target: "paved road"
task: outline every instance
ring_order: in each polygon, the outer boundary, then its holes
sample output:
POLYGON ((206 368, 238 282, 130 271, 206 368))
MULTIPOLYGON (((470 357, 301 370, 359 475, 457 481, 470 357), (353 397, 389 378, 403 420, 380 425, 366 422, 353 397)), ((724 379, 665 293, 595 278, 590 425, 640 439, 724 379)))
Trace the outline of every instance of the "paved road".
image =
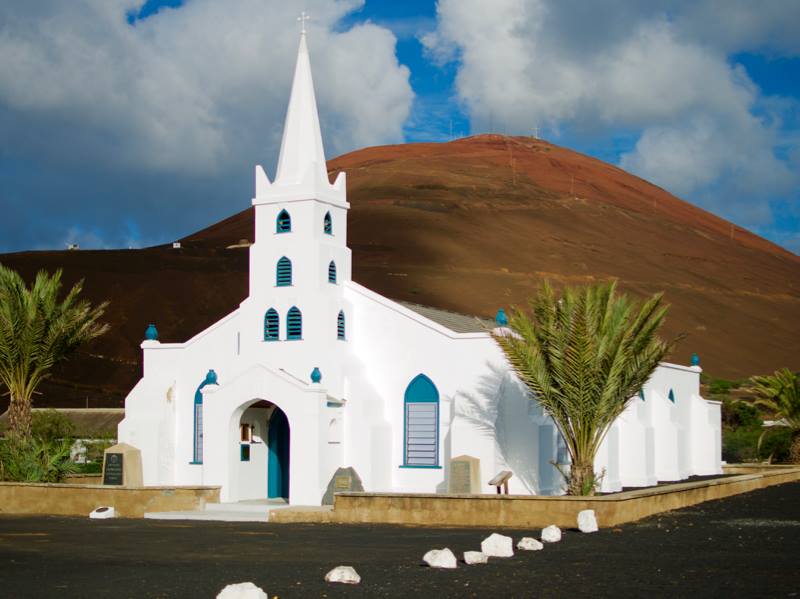
MULTIPOLYGON (((0 598, 52 597, 133 598, 213 598, 225 584, 250 580, 265 589, 273 598, 314 597, 593 597, 687 597, 800 597, 800 483, 792 483, 701 505, 590 535, 567 530, 561 543, 547 546, 545 550, 479 566, 460 565, 456 571, 433 570, 418 565, 425 550, 447 546, 457 553, 479 548, 480 540, 493 531, 473 529, 428 529, 380 526, 295 525, 124 520, 94 521, 82 518, 0 517, 0 598), (322 576, 338 564, 354 565, 364 582, 356 587, 325 584, 322 576)), ((536 531, 512 531, 515 539, 536 531)))

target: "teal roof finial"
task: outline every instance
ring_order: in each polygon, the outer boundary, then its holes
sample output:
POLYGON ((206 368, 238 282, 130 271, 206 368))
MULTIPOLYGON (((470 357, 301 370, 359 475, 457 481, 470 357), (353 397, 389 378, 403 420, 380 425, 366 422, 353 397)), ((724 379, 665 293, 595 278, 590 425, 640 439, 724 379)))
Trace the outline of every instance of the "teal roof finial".
POLYGON ((152 323, 150 323, 147 328, 145 332, 145 339, 149 341, 158 341, 158 332, 155 325, 152 323))
POLYGON ((700 364, 700 359, 698 354, 697 353, 693 353, 691 357, 691 365, 694 366, 699 366, 700 364))
POLYGON ((314 367, 314 368, 311 373, 310 376, 312 383, 317 384, 321 382, 322 376, 321 372, 318 367, 314 367))
POLYGON ((495 319, 496 324, 500 326, 508 326, 508 319, 506 314, 503 308, 500 308, 497 313, 495 319))

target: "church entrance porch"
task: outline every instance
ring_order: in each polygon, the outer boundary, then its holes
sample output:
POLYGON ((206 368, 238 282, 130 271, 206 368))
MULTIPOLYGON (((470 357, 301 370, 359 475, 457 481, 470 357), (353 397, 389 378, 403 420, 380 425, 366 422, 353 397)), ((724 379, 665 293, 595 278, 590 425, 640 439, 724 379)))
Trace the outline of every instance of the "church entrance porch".
POLYGON ((287 502, 289 497, 290 441, 290 432, 288 420, 285 413, 273 403, 263 400, 257 400, 242 411, 238 421, 238 437, 235 441, 238 445, 238 461, 236 465, 236 484, 239 501, 260 502, 268 499, 287 502))

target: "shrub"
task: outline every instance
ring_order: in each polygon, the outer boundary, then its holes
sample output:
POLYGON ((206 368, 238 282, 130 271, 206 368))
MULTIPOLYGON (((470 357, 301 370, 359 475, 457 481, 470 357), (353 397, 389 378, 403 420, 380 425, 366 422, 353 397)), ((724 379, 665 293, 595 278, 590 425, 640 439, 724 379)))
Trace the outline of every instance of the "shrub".
POLYGON ((734 429, 727 429, 723 431, 723 437, 722 458, 729 463, 737 463, 770 460, 774 463, 788 462, 790 458, 790 450, 792 442, 792 431, 784 427, 776 427, 768 429, 763 429, 759 427, 743 427, 734 429))
POLYGON ((65 439, 53 441, 33 437, 28 439, 12 437, 0 442, 0 480, 18 482, 46 482, 50 483, 62 481, 65 476, 76 471, 76 466, 70 459, 71 440, 65 439))
POLYGON ((741 381, 728 380, 724 379, 710 379, 709 389, 710 395, 728 395, 731 389, 737 389, 741 387, 741 381))
POLYGON ((33 413, 31 427, 33 436, 46 441, 54 441, 62 439, 72 439, 75 434, 75 425, 63 414, 53 409, 38 411, 33 413))
POLYGON ((737 463, 757 461, 758 457, 757 447, 759 438, 762 432, 759 428, 737 428, 723 430, 722 459, 729 463, 737 463))
POLYGON ((762 459, 770 459, 774 463, 785 463, 790 461, 790 452, 793 435, 793 431, 786 427, 774 427, 766 430, 762 439, 759 451, 759 457, 762 459))
POLYGON ((762 419, 758 410, 755 406, 749 403, 725 398, 722 404, 722 420, 724 425, 728 427, 735 428, 743 427, 750 428, 759 427, 762 423, 762 419))

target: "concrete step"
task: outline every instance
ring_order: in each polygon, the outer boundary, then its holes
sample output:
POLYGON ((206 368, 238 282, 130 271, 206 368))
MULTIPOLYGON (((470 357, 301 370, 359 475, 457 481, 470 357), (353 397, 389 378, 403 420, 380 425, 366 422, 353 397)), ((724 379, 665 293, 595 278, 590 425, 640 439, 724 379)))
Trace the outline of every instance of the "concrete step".
POLYGON ((214 512, 220 511, 225 512, 258 513, 266 513, 272 509, 288 507, 288 504, 284 501, 260 501, 249 501, 230 503, 206 503, 205 511, 214 512))

